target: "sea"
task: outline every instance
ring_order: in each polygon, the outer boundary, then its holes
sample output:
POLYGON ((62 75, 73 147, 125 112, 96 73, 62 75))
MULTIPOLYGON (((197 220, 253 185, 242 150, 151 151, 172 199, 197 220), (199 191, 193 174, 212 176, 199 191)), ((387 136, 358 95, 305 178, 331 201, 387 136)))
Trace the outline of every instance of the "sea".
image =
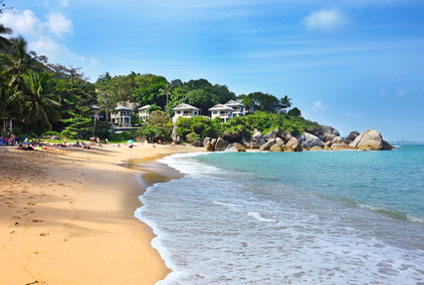
POLYGON ((159 252, 172 272, 158 284, 424 284, 424 145, 400 145, 393 151, 338 151, 289 153, 251 152, 244 153, 230 152, 192 154, 179 154, 166 157, 159 161, 185 174, 184 178, 156 184, 148 189, 140 199, 144 205, 135 212, 135 216, 152 227, 157 236, 151 243, 159 252))

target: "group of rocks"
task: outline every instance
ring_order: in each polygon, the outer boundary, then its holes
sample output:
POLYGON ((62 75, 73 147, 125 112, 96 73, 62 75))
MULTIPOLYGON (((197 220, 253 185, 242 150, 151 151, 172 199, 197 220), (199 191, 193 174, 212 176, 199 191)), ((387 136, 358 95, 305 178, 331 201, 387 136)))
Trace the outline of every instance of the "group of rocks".
POLYGON ((372 150, 392 150, 393 148, 388 142, 384 141, 380 132, 376 130, 367 130, 361 134, 356 131, 352 131, 347 137, 342 138, 337 130, 329 126, 322 126, 320 129, 295 136, 286 131, 280 132, 277 128, 268 133, 263 135, 256 129, 250 140, 243 138, 236 142, 231 142, 223 137, 215 138, 208 137, 204 139, 203 143, 207 151, 235 151, 242 152, 248 149, 258 149, 262 151, 281 152, 296 152, 308 150, 312 151, 331 150, 361 150, 365 151, 372 150))

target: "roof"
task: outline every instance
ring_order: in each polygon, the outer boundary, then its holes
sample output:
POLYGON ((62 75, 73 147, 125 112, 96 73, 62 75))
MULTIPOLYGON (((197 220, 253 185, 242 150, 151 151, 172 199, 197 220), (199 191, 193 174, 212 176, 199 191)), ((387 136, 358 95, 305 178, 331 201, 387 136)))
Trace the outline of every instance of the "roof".
POLYGON ((150 105, 147 105, 140 107, 136 110, 144 110, 149 108, 150 107, 152 106, 150 105))
POLYGON ((216 105, 209 109, 209 111, 225 110, 233 111, 233 108, 230 107, 222 104, 216 104, 216 105))
POLYGON ((132 111, 132 109, 128 107, 123 106, 119 106, 115 108, 115 111, 125 110, 126 111, 132 111))
POLYGON ((230 106, 242 106, 244 107, 245 105, 239 101, 231 100, 226 103, 225 104, 225 105, 230 106))
POLYGON ((100 110, 100 107, 96 105, 93 105, 89 107, 92 109, 95 110, 100 110))
POLYGON ((198 108, 188 104, 183 103, 181 104, 180 104, 171 110, 174 110, 172 111, 183 110, 201 110, 198 108))

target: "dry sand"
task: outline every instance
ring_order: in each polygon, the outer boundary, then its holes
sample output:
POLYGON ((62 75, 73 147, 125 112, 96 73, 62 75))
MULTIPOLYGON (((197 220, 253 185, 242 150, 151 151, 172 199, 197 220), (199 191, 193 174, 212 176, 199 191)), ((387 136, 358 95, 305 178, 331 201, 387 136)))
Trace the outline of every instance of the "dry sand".
POLYGON ((110 146, 88 150, 38 151, 21 151, 7 147, 0 147, 0 284, 152 284, 164 278, 169 272, 157 251, 151 247, 151 240, 154 236, 152 230, 134 217, 134 212, 141 204, 137 197, 145 191, 136 180, 140 170, 147 172, 143 178, 145 187, 156 181, 164 181, 179 175, 153 161, 162 156, 173 153, 199 151, 199 149, 183 147, 140 145, 132 149, 125 147, 119 148, 110 146), (142 158, 143 164, 129 168, 122 167, 123 163, 132 158, 142 158))

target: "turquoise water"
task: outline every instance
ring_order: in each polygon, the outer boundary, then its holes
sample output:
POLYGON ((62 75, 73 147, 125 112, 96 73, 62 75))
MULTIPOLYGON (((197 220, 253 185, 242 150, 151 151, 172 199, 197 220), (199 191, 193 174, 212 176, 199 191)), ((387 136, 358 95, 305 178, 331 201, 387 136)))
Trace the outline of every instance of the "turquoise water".
POLYGON ((160 284, 424 284, 424 146, 402 146, 392 152, 369 152, 231 153, 185 154, 166 157, 161 161, 185 174, 184 178, 164 183, 155 184, 140 198, 144 206, 136 211, 135 216, 150 225, 157 236, 152 243, 162 256, 172 271, 160 284))
POLYGON ((293 188, 318 193, 331 198, 339 199, 376 209, 387 210, 387 214, 397 218, 404 218, 408 215, 412 219, 417 218, 424 222, 424 145, 401 146, 394 151, 370 152, 345 151, 341 152, 313 152, 291 153, 217 153, 210 155, 197 157, 199 162, 210 164, 225 170, 237 171, 254 176, 259 180, 277 182, 293 188))

